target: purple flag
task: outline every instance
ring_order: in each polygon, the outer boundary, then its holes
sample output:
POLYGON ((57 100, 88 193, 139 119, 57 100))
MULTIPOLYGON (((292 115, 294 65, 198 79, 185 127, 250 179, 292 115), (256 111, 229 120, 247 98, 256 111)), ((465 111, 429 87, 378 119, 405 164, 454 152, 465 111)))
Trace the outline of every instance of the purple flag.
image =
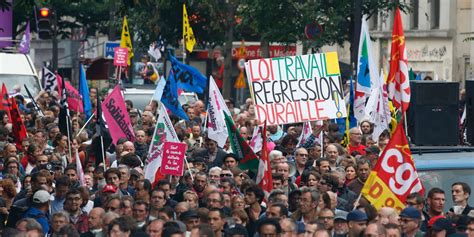
POLYGON ((28 54, 30 49, 30 42, 31 38, 30 33, 30 24, 28 20, 26 27, 25 32, 23 36, 18 49, 20 53, 24 54, 28 54))
POLYGON ((12 0, 8 0, 6 1, 12 5, 7 9, 9 10, 2 11, 0 8, 0 48, 12 46, 12 33, 13 33, 12 29, 13 25, 12 23, 13 17, 12 0))

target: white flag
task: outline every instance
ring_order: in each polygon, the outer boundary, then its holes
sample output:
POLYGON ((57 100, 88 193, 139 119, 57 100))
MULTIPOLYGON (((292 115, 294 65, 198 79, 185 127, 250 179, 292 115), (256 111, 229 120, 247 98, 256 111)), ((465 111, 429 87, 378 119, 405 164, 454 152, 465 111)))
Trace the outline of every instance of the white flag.
POLYGON ((43 90, 50 92, 57 91, 58 83, 56 75, 47 68, 43 66, 42 71, 42 76, 41 74, 43 90))
POLYGON ((262 128, 258 126, 255 126, 254 129, 252 137, 250 143, 250 145, 253 151, 256 153, 262 150, 263 141, 262 138, 262 134, 261 130, 262 128))
POLYGON ((374 130, 372 134, 372 138, 377 141, 381 133, 386 129, 388 129, 388 126, 391 120, 391 116, 388 101, 388 95, 384 81, 384 75, 382 71, 379 78, 375 85, 367 103, 366 109, 366 116, 368 116, 370 122, 374 124, 374 130))
POLYGON ((82 166, 79 156, 79 152, 77 150, 76 152, 76 158, 75 156, 76 164, 76 171, 79 177, 79 181, 81 186, 85 186, 86 185, 85 180, 84 172, 82 166))
POLYGON ((354 115, 356 119, 360 122, 365 118, 366 112, 366 99, 373 93, 374 89, 374 81, 377 81, 377 71, 372 52, 371 42, 368 27, 367 20, 363 17, 361 25, 361 29, 358 53, 357 78, 354 99, 354 115))
POLYGON ((212 76, 211 75, 209 86, 209 94, 208 117, 208 122, 207 126, 208 132, 208 137, 213 140, 216 141, 219 147, 223 148, 225 144, 228 137, 228 133, 224 117, 224 112, 230 115, 231 114, 225 103, 223 98, 212 76))
POLYGON ((162 149, 165 141, 174 142, 179 142, 179 140, 172 123, 167 113, 164 105, 161 106, 159 113, 151 144, 150 144, 147 161, 145 169, 145 178, 149 180, 153 183, 157 182, 155 180, 158 169, 161 167, 162 159, 162 149))
POLYGON ((162 76, 159 80, 158 82, 152 98, 152 100, 156 100, 158 102, 162 101, 161 100, 161 99, 165 85, 166 85, 166 79, 162 76))

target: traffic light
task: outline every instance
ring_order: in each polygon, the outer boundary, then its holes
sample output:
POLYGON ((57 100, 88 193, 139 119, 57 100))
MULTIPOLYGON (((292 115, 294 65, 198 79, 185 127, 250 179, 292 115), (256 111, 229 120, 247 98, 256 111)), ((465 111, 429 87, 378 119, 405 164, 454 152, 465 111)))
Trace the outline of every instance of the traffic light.
POLYGON ((50 9, 46 7, 44 7, 39 10, 38 29, 38 34, 40 39, 51 39, 52 35, 51 13, 50 9))

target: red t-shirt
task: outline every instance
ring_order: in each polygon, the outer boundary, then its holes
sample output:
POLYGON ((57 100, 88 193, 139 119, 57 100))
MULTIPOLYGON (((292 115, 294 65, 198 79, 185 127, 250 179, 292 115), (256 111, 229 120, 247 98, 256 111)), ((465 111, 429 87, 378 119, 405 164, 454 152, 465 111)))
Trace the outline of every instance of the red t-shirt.
POLYGON ((366 153, 365 148, 367 147, 365 146, 361 144, 360 144, 357 146, 352 146, 350 143, 349 145, 349 154, 352 154, 353 151, 357 151, 358 152, 362 155, 365 155, 366 153))

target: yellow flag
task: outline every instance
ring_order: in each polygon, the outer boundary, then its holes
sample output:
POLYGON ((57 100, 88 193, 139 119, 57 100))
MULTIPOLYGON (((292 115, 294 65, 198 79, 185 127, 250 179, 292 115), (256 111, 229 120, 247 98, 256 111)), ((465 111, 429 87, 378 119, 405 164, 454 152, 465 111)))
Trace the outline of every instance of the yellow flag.
POLYGON ((131 59, 134 55, 133 53, 133 49, 131 40, 130 33, 128 25, 126 16, 125 15, 123 22, 122 34, 121 35, 120 47, 124 48, 128 48, 128 65, 132 64, 131 63, 131 59))
POLYGON ((188 15, 186 9, 185 4, 183 4, 183 37, 185 45, 185 48, 190 52, 192 52, 195 44, 196 44, 196 40, 194 36, 193 31, 189 23, 188 15))

